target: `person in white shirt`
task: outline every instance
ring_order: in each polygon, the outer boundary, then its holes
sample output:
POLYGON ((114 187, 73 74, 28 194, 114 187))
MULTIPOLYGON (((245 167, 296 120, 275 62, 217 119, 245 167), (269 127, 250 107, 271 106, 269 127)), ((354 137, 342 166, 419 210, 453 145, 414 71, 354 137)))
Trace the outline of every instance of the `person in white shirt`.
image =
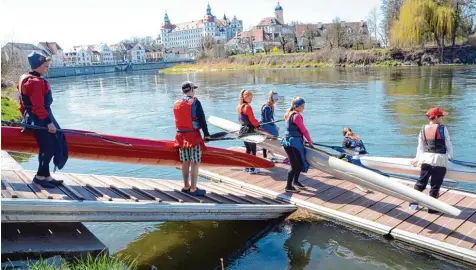
MULTIPOLYGON (((421 169, 420 176, 414 187, 415 190, 424 191, 431 177, 429 195, 435 198, 439 198, 439 191, 444 179, 448 165, 448 160, 453 158, 453 149, 449 133, 446 127, 442 123, 442 118, 448 115, 448 112, 442 111, 439 107, 434 107, 427 112, 426 114, 429 120, 429 124, 425 125, 419 133, 416 158, 411 161, 413 166, 419 166, 421 169)), ((418 207, 417 203, 410 203, 410 208, 416 210, 418 207)), ((429 209, 428 213, 437 213, 436 210, 429 209)))

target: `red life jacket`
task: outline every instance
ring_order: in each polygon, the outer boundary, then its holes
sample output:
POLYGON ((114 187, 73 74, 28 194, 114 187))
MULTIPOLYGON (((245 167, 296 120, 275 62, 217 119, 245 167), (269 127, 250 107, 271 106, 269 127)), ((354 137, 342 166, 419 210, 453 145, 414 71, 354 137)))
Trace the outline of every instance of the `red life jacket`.
POLYGON ((177 132, 175 140, 174 146, 180 148, 189 148, 193 147, 197 145, 202 145, 205 151, 205 147, 203 143, 203 139, 200 132, 200 127, 198 123, 198 119, 196 113, 196 98, 185 96, 178 100, 174 104, 174 109, 175 123, 177 132))
POLYGON ((188 132, 197 131, 201 128, 198 123, 198 119, 196 113, 196 97, 184 97, 181 99, 176 101, 174 105, 174 112, 176 128, 178 132, 188 132))

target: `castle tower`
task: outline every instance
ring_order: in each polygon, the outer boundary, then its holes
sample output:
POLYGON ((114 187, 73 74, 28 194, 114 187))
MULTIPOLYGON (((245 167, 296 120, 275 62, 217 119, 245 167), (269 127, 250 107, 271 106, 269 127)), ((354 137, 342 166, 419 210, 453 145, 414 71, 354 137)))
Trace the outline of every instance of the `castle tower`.
POLYGON ((280 22, 283 24, 284 24, 283 11, 283 9, 278 0, 277 6, 275 8, 275 18, 280 22))

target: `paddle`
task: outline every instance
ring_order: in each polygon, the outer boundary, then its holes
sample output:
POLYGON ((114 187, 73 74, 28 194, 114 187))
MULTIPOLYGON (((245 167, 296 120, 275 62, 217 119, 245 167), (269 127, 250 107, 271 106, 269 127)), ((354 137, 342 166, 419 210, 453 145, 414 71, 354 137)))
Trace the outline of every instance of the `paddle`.
MULTIPOLYGON (((240 131, 238 130, 230 132, 221 132, 215 133, 209 136, 213 139, 225 137, 226 135, 236 133, 240 131)), ((267 124, 270 124, 284 121, 284 119, 280 119, 282 120, 278 120, 270 122, 263 123, 259 125, 260 127, 267 124)))
POLYGON ((316 143, 312 143, 315 145, 332 149, 337 151, 341 153, 346 153, 354 155, 359 155, 359 152, 353 151, 349 149, 347 149, 343 147, 336 146, 332 146, 316 143))
MULTIPOLYGON (((91 133, 87 133, 70 130, 60 129, 56 129, 57 132, 61 132, 65 133, 78 135, 96 138, 103 140, 107 142, 124 146, 132 146, 132 144, 128 143, 120 142, 112 139, 106 138, 98 134, 91 133)), ((1 121, 2 124, 8 125, 13 126, 11 125, 20 126, 26 128, 49 131, 48 130, 48 128, 39 126, 32 125, 15 122, 5 121, 1 121)))

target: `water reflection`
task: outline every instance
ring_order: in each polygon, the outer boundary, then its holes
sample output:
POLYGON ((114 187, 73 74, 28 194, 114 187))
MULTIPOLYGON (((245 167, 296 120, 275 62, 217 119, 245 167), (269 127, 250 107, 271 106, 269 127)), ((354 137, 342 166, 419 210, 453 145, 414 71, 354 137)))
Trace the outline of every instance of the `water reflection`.
POLYGON ((295 270, 308 269, 449 269, 471 269, 466 265, 459 264, 433 257, 424 252, 403 248, 394 242, 389 242, 380 237, 369 236, 330 222, 325 220, 317 222, 307 222, 283 224, 273 232, 256 243, 257 248, 248 251, 231 265, 229 269, 291 269, 295 270), (267 245, 271 242, 279 242, 273 246, 267 245), (280 252, 283 248, 285 253, 280 252), (263 261, 267 262, 264 266, 263 261))
POLYGON ((212 269, 220 265, 220 258, 223 258, 225 263, 241 252, 250 244, 254 237, 259 236, 261 232, 269 230, 269 226, 273 226, 273 221, 268 222, 258 221, 227 221, 223 222, 166 222, 157 226, 156 230, 143 235, 132 242, 123 250, 118 253, 119 257, 125 255, 133 258, 137 258, 140 265, 140 269, 151 269, 151 264, 161 269, 212 269))

